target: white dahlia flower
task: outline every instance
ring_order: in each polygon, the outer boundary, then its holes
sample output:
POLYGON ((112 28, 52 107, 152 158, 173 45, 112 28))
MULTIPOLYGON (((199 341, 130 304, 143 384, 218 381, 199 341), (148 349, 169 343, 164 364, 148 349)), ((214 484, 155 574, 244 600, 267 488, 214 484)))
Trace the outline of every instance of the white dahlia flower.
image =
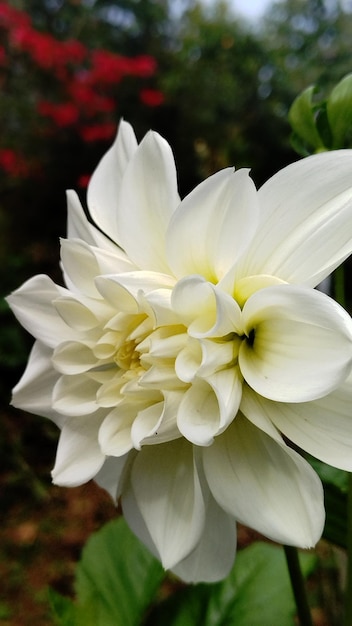
POLYGON ((337 303, 313 288, 339 265, 352 251, 352 150, 315 155, 282 169, 257 192, 247 170, 225 169, 210 177, 180 202, 171 147, 156 132, 149 132, 138 146, 131 126, 122 121, 114 144, 100 162, 89 184, 87 203, 92 224, 86 217, 75 192, 68 192, 68 237, 62 241, 61 258, 66 287, 56 286, 48 276, 33 277, 7 299, 18 320, 36 339, 25 373, 13 392, 13 405, 54 420, 61 430, 53 479, 57 485, 75 486, 93 478, 117 499, 132 530, 168 568, 187 581, 216 581, 228 575, 236 550, 236 519, 276 541, 305 548, 314 545, 322 533, 324 518, 322 485, 313 469, 286 441, 337 467, 352 471, 352 377, 352 325, 350 317, 337 303))

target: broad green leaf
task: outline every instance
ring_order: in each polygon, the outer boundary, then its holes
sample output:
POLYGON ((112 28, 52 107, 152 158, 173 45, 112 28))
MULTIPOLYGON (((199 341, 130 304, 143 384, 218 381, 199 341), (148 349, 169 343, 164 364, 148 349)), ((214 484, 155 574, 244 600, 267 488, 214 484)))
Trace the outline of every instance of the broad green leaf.
POLYGON ((289 111, 288 118, 294 133, 295 140, 298 146, 298 137, 301 141, 300 147, 307 146, 307 152, 322 150, 324 147, 322 140, 316 126, 316 119, 314 105, 312 99, 316 87, 312 86, 302 92, 294 101, 289 111))
MULTIPOLYGON (((228 578, 218 584, 212 585, 201 584, 183 589, 154 609, 144 626, 206 626, 272 626, 276 624, 283 626, 294 626, 295 605, 283 549, 267 543, 256 543, 241 551, 237 555, 234 567, 228 578)), ((306 576, 315 568, 316 557, 309 553, 301 554, 301 563, 303 571, 306 576)))
POLYGON ((352 138, 352 74, 349 74, 340 81, 333 89, 327 101, 327 114, 333 138, 333 149, 343 148, 351 146, 352 138))
POLYGON ((127 526, 122 517, 107 524, 88 541, 83 551, 81 560, 77 567, 76 578, 77 603, 83 610, 89 608, 93 626, 139 626, 146 610, 150 605, 165 574, 160 564, 134 536, 127 526))

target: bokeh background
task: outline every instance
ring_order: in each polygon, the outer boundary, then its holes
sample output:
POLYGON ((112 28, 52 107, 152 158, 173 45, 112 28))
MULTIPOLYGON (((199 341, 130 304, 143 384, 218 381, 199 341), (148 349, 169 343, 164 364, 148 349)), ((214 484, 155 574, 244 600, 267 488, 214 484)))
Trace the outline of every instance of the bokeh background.
MULTIPOLYGON (((280 168, 298 158, 291 147, 287 113, 295 97, 310 84, 317 84, 317 97, 323 97, 345 75, 352 71, 352 1, 324 0, 284 0, 268 4, 258 19, 246 20, 230 1, 162 0, 16 0, 0 3, 0 340, 0 516, 0 623, 8 626, 51 625, 47 586, 70 595, 74 566, 87 535, 116 513, 109 499, 92 484, 72 490, 59 489, 50 485, 50 470, 54 460, 57 432, 49 421, 9 408, 10 391, 23 371, 32 340, 16 323, 2 298, 35 273, 46 273, 59 283, 59 237, 65 235, 66 221, 65 189, 76 188, 84 204, 86 187, 92 170, 113 140, 120 117, 132 123, 139 140, 150 127, 162 134, 174 148, 182 197, 206 176, 225 166, 250 167, 258 187, 280 168)), ((329 598, 317 623, 332 624, 334 607, 338 601, 327 584, 329 598)), ((251 538, 243 529, 241 541, 245 543, 251 538)))

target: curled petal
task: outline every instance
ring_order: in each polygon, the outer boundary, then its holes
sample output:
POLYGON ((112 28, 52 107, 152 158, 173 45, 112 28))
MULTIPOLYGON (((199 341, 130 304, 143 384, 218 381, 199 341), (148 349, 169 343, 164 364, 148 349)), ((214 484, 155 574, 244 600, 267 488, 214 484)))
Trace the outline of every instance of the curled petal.
POLYGON ((83 374, 78 374, 74 376, 70 375, 61 375, 53 390, 52 401, 54 410, 64 415, 71 416, 73 415, 78 416, 90 414, 94 412, 99 408, 96 399, 96 395, 100 385, 83 374))
POLYGON ((165 398, 163 402, 156 403, 145 409, 139 412, 133 424, 131 434, 135 449, 141 449, 141 445, 150 445, 164 443, 181 437, 178 429, 176 420, 178 407, 184 393, 171 391, 164 393, 165 398))
POLYGON ((215 436, 222 432, 232 421, 237 413, 241 398, 242 385, 240 378, 237 374, 237 370, 223 370, 213 375, 204 381, 200 379, 195 380, 190 388, 186 391, 180 404, 177 416, 177 423, 181 433, 195 445, 208 446, 212 444, 215 436))
POLYGON ((133 447, 131 436, 131 427, 136 416, 136 407, 130 404, 121 403, 107 415, 102 423, 99 432, 99 443, 102 451, 108 456, 120 457, 129 452, 133 447))
POLYGON ((205 475, 214 497, 220 506, 239 521, 278 542, 305 548, 314 546, 320 537, 323 530, 325 517, 322 486, 318 477, 307 462, 294 451, 257 428, 239 414, 229 428, 215 440, 213 445, 203 450, 205 475))
POLYGON ((137 271, 135 272, 128 272, 115 275, 97 277, 96 284, 100 294, 112 305, 116 307, 116 303, 119 302, 119 310, 133 313, 138 311, 140 307, 138 303, 146 301, 141 297, 160 288, 172 287, 174 283, 172 277, 160 273, 148 271, 137 271))
POLYGON ((259 394, 273 400, 285 402, 300 402, 316 399, 328 394, 345 380, 351 368, 352 358, 352 325, 351 318, 342 308, 326 295, 314 290, 288 285, 282 285, 263 289, 253 295, 246 303, 243 309, 243 316, 248 340, 241 343, 239 354, 239 366, 246 382, 259 394))
POLYGON ((75 342, 63 342, 55 349, 52 358, 52 363, 57 371, 66 374, 79 374, 88 371, 93 367, 97 366, 99 362, 93 353, 90 346, 82 342, 75 342))
POLYGON ((242 333, 241 320, 241 312, 239 307, 232 297, 219 289, 217 287, 200 276, 194 275, 181 280, 176 285, 173 290, 171 298, 171 305, 181 319, 188 327, 188 331, 191 336, 199 338, 206 337, 222 337, 232 332, 242 333))

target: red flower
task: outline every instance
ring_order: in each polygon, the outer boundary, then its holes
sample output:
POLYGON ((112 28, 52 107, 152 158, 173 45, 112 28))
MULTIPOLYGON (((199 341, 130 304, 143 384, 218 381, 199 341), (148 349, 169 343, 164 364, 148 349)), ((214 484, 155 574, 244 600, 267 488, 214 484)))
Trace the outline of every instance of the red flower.
POLYGON ((5 148, 0 150, 0 167, 9 175, 15 177, 26 176, 29 172, 29 167, 22 155, 18 154, 14 150, 5 148))
POLYGON ((38 103, 38 112, 42 115, 50 118, 58 127, 62 128, 70 126, 74 124, 78 121, 79 117, 79 111, 74 103, 70 102, 63 103, 59 104, 54 104, 50 102, 46 101, 42 101, 38 103))
POLYGON ((85 142, 90 142, 102 140, 109 140, 115 135, 116 131, 116 123, 110 123, 106 123, 84 126, 80 130, 80 134, 82 138, 85 142))
POLYGON ((143 77, 148 77, 152 76, 155 72, 157 68, 156 60, 152 57, 148 55, 142 55, 131 60, 131 73, 138 76, 143 77))
POLYGON ((79 187, 83 188, 83 189, 87 187, 91 176, 87 174, 82 174, 78 179, 77 183, 79 187))
POLYGON ((139 96, 142 103, 148 106, 153 107, 160 106, 165 101, 164 95, 161 91, 149 88, 141 89, 139 96))

